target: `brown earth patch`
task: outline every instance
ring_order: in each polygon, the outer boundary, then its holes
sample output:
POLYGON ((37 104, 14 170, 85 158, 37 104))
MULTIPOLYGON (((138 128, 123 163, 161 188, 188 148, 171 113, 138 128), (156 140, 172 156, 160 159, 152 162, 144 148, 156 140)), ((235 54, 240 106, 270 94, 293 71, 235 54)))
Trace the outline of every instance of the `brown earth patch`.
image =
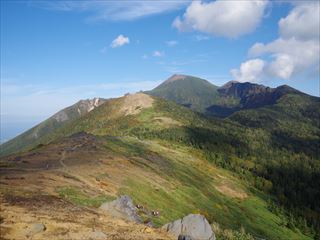
POLYGON ((214 187, 221 193, 229 197, 241 199, 244 199, 248 197, 247 193, 240 189, 235 189, 235 188, 230 186, 227 184, 222 184, 214 187))
POLYGON ((120 109, 120 112, 127 116, 128 115, 134 115, 140 113, 141 111, 142 110, 146 108, 152 107, 152 106, 154 99, 150 96, 146 94, 142 93, 137 93, 135 94, 130 94, 124 97, 122 105, 120 109))
POLYGON ((174 125, 179 126, 183 125, 181 123, 171 118, 167 117, 156 117, 152 119, 154 120, 161 125, 168 126, 168 127, 174 125))
POLYGON ((29 198, 20 196, 16 197, 6 196, 0 195, 1 205, 1 221, 0 225, 1 239, 9 239, 16 240, 27 239, 38 240, 46 239, 50 240, 59 239, 64 240, 75 239, 92 239, 97 233, 104 234, 106 239, 130 239, 134 240, 161 239, 173 239, 165 232, 160 229, 151 228, 141 224, 137 224, 114 218, 96 209, 92 209, 87 207, 78 207, 56 197, 52 196, 33 196, 29 198), (30 227, 35 223, 41 223, 45 225, 45 230, 29 236, 30 227))

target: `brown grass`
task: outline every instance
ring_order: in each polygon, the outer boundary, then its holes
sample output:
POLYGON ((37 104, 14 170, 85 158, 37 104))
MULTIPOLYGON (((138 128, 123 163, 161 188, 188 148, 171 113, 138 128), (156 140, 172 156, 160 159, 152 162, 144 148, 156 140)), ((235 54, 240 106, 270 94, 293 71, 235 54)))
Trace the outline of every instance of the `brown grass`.
POLYGON ((120 109, 120 113, 122 113, 125 115, 134 115, 140 113, 142 109, 148 108, 152 106, 154 99, 150 96, 146 94, 142 93, 137 93, 135 94, 130 94, 124 97, 122 105, 120 109))
POLYGON ((214 187, 221 193, 229 197, 241 199, 244 199, 248 197, 247 193, 246 193, 242 190, 238 188, 237 190, 234 186, 230 186, 229 184, 222 184, 214 187))

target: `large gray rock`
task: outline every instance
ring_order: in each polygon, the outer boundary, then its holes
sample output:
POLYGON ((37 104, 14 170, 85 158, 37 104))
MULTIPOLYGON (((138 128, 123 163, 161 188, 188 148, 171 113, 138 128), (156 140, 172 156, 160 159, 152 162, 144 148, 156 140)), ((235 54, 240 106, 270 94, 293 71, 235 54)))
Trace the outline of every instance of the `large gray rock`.
POLYGON ((28 229, 27 236, 32 236, 38 233, 42 232, 46 230, 46 226, 42 223, 34 223, 30 225, 28 229))
POLYGON ((176 237, 180 240, 215 240, 215 234, 214 234, 210 225, 205 217, 201 215, 197 214, 191 214, 181 219, 177 220, 173 222, 167 224, 163 226, 163 229, 170 233, 176 237))
POLYGON ((111 202, 107 202, 102 204, 100 207, 101 210, 108 212, 112 216, 121 218, 139 223, 142 223, 141 219, 137 213, 135 205, 134 206, 132 199, 128 196, 124 195, 111 202))
POLYGON ((108 239, 108 236, 104 233, 100 231, 92 231, 94 232, 90 232, 88 235, 88 239, 93 240, 103 240, 108 239))

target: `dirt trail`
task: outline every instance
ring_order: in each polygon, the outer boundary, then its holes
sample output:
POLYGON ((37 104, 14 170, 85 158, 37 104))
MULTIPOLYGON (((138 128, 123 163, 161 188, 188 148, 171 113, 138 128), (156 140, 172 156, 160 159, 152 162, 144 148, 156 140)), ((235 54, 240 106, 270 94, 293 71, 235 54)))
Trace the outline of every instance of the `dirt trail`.
POLYGON ((151 228, 145 225, 129 222, 112 217, 95 208, 85 207, 64 199, 60 196, 57 190, 64 186, 80 189, 87 196, 92 198, 104 194, 110 196, 115 196, 119 194, 119 188, 129 173, 138 176, 145 174, 147 178, 153 178, 146 171, 133 164, 125 157, 118 155, 106 150, 100 151, 100 147, 96 149, 97 141, 89 136, 78 136, 77 138, 73 137, 63 142, 46 146, 35 153, 21 156, 19 160, 8 158, 8 162, 13 161, 13 168, 0 168, 0 203, 1 207, 0 228, 0 239, 11 239, 15 240, 28 239, 36 240, 41 239, 53 240, 58 239, 64 240, 75 239, 96 239, 100 236, 107 236, 99 239, 129 239, 133 240, 162 239, 173 239, 165 232, 159 229, 151 228), (45 229, 31 236, 30 231, 35 224, 44 224, 45 229))
POLYGON ((63 151, 62 154, 61 159, 60 157, 59 162, 64 169, 67 169, 67 167, 64 162, 66 153, 66 151, 63 151))
MULTIPOLYGON (((56 192, 57 188, 63 186, 73 186, 84 189, 88 194, 109 193, 111 185, 106 185, 101 187, 94 176, 101 171, 100 165, 90 165, 90 163, 99 164, 97 159, 88 158, 78 159, 87 153, 86 142, 79 145, 64 147, 60 155, 53 155, 57 168, 47 168, 45 164, 40 164, 36 172, 32 171, 6 171, 4 176, 0 176, 0 202, 1 206, 0 239, 7 239, 18 240, 25 239, 40 240, 44 239, 53 240, 57 239, 66 240, 72 239, 76 240, 91 239, 125 239, 138 240, 157 239, 159 240, 174 239, 165 232, 159 229, 151 228, 141 224, 137 224, 112 217, 97 209, 75 205, 59 197, 56 192), (32 235, 29 234, 34 224, 44 224, 45 230, 32 235), (77 161, 87 162, 83 160, 87 160, 89 165, 73 164, 77 161)), ((43 160, 42 156, 38 156, 36 160, 30 161, 30 167, 41 161, 45 163, 48 160, 43 160)), ((109 165, 118 170, 119 161, 111 161, 109 165)), ((122 159, 124 166, 128 165, 122 159)))

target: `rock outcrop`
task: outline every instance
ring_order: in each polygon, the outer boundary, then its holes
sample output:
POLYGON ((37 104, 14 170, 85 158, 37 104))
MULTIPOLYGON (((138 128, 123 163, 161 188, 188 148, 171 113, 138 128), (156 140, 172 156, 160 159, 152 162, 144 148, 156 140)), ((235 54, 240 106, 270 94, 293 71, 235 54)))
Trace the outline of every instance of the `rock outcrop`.
POLYGON ((210 225, 205 217, 201 215, 197 214, 189 214, 189 215, 183 218, 167 224, 163 226, 163 230, 164 229, 171 234, 175 236, 179 240, 215 240, 215 235, 210 225))
POLYGON ((46 226, 42 223, 35 223, 31 224, 28 230, 27 237, 31 237, 36 234, 40 233, 46 230, 46 226))
POLYGON ((107 212, 111 215, 115 217, 118 217, 123 219, 140 223, 142 222, 141 219, 137 213, 135 205, 134 206, 132 199, 128 196, 124 195, 111 202, 107 202, 102 204, 100 207, 100 209, 107 212))

